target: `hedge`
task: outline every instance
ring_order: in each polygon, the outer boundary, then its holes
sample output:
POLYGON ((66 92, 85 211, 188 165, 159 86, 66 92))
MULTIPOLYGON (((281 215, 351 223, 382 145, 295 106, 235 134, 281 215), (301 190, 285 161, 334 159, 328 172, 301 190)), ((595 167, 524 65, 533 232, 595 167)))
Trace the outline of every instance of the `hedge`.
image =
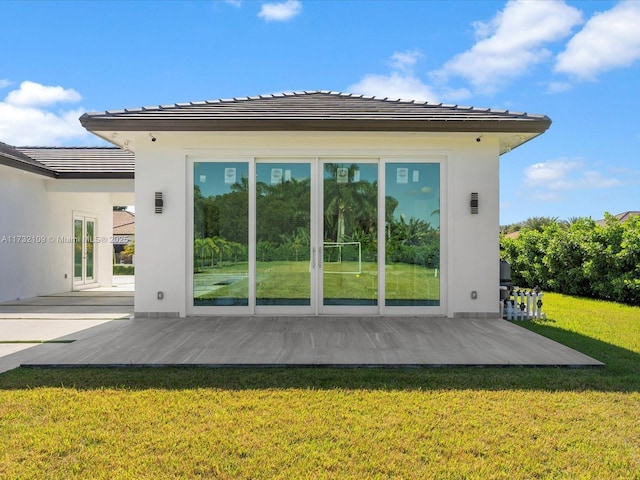
POLYGON ((114 264, 113 267, 113 275, 134 275, 135 273, 135 269, 134 265, 126 264, 114 264))
POLYGON ((546 290, 571 295, 617 301, 632 305, 640 305, 640 216, 621 223, 613 216, 606 214, 606 225, 600 225, 590 219, 581 218, 568 225, 556 223, 538 229, 522 229, 517 238, 501 237, 501 256, 511 264, 513 284, 523 287, 539 286, 546 290))

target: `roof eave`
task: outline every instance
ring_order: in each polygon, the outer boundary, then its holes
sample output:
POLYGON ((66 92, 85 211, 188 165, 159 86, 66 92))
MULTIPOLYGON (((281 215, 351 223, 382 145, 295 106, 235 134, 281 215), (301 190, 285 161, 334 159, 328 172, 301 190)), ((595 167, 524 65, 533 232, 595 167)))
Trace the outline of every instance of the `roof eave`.
POLYGON ((40 167, 36 165, 22 161, 6 156, 2 155, 0 158, 0 164, 21 170, 27 172, 36 174, 52 178, 57 178, 58 174, 52 170, 45 167, 40 167))
POLYGON ((172 131, 179 132, 202 131, 314 131, 429 132, 439 133, 448 132, 526 133, 544 133, 552 123, 547 116, 522 119, 486 120, 423 120, 409 119, 405 120, 339 119, 291 119, 287 118, 273 119, 256 118, 252 119, 155 119, 112 117, 93 117, 86 114, 80 118, 81 123, 88 131, 95 132, 118 131, 172 131))
POLYGON ((62 172, 56 177, 61 180, 68 179, 134 179, 135 177, 134 172, 62 172))

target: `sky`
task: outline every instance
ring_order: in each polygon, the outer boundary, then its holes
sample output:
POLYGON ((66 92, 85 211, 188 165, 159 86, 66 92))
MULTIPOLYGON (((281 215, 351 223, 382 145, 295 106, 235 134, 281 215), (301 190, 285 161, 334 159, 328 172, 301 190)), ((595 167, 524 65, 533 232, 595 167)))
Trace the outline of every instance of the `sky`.
POLYGON ((54 2, 2 0, 0 6, 0 141, 17 146, 65 146, 105 144, 82 128, 77 118, 86 112, 307 90, 326 90, 549 115, 553 122, 547 133, 500 157, 500 224, 505 225, 536 216, 602 218, 605 211, 614 214, 640 208, 640 0, 612 1, 582 0, 471 1, 360 1, 286 0, 54 2))

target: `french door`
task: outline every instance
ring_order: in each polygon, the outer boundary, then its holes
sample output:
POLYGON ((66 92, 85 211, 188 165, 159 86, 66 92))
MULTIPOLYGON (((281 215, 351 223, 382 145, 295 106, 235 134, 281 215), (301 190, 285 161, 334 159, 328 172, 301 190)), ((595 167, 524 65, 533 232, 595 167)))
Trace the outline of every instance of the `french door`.
MULTIPOLYGON (((380 314, 386 307, 410 307, 439 304, 439 290, 434 292, 433 268, 428 268, 423 260, 412 254, 422 250, 420 233, 403 231, 425 226, 432 231, 430 241, 437 256, 439 249, 439 211, 437 229, 414 219, 430 209, 424 199, 433 189, 419 185, 420 171, 430 164, 382 162, 378 159, 266 159, 257 158, 245 161, 193 161, 193 247, 192 304, 189 313, 286 314, 380 314), (424 283, 431 285, 431 292, 425 294, 424 283), (401 176, 412 175, 409 180, 401 176)), ((428 175, 422 172, 422 182, 439 182, 439 169, 428 175)), ((437 272, 440 258, 430 258, 437 272)))
POLYGON ((73 246, 74 250, 73 257, 74 264, 73 269, 73 275, 74 287, 80 287, 84 285, 95 283, 96 279, 96 268, 95 247, 96 219, 93 217, 74 214, 73 221, 73 246))

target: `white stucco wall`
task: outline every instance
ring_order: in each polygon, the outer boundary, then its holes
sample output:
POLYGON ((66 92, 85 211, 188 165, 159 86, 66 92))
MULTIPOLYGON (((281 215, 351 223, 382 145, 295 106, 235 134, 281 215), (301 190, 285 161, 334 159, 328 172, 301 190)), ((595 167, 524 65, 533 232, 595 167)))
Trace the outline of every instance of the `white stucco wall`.
POLYGON ((81 180, 66 181, 52 179, 0 165, 0 301, 13 300, 73 290, 73 243, 65 242, 63 238, 73 238, 73 212, 90 215, 96 218, 96 235, 107 241, 95 244, 96 254, 96 285, 108 286, 112 285, 112 245, 109 240, 112 235, 112 194, 107 191, 88 192, 82 191, 81 180))
POLYGON ((448 192, 448 211, 449 237, 448 241, 450 273, 448 280, 449 302, 448 315, 453 316, 475 316, 499 312, 499 167, 498 144, 485 137, 481 145, 475 145, 475 140, 460 143, 449 163, 448 192), (477 192, 479 196, 479 214, 470 214, 471 192, 477 192), (477 297, 473 300, 471 292, 476 292, 477 297))
POLYGON ((135 147, 136 161, 136 278, 135 311, 143 315, 187 315, 187 234, 189 221, 187 180, 191 181, 187 168, 186 156, 244 158, 267 156, 293 157, 298 156, 326 157, 343 156, 443 158, 442 170, 445 180, 441 200, 441 227, 446 238, 446 245, 441 254, 443 258, 443 312, 449 316, 497 316, 499 311, 499 167, 498 138, 486 133, 480 143, 476 141, 477 134, 455 134, 315 133, 239 133, 235 132, 177 133, 154 133, 157 142, 152 142, 148 132, 126 134, 135 147), (154 192, 163 192, 165 206, 162 215, 154 214, 154 192), (479 214, 471 215, 469 204, 471 192, 478 192, 480 200, 479 214), (472 299, 471 291, 477 292, 477 299, 472 299), (157 292, 163 292, 164 298, 159 300, 157 292))
POLYGON ((136 274, 135 311, 185 316, 186 242, 186 220, 187 214, 186 199, 186 170, 184 156, 176 142, 172 146, 163 138, 162 143, 151 143, 144 145, 136 153, 136 178, 135 182, 136 200, 136 274), (162 192, 164 203, 163 214, 155 214, 155 192, 162 192), (157 300, 157 292, 163 292, 164 298, 157 300))

